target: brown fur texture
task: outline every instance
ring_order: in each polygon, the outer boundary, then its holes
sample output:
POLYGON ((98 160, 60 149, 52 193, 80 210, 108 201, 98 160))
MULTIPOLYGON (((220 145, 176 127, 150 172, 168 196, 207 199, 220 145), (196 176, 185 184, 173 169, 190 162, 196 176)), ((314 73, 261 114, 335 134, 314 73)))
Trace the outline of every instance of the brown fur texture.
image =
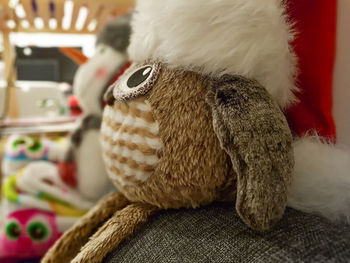
MULTIPOLYGON (((212 124, 211 110, 205 99, 210 82, 209 80, 196 73, 176 70, 170 70, 162 66, 157 81, 146 96, 152 108, 152 115, 159 124, 159 136, 164 146, 160 154, 161 160, 148 180, 135 186, 122 186, 117 181, 113 181, 118 189, 122 193, 131 201, 148 203, 161 208, 196 207, 207 204, 215 200, 221 199, 220 193, 229 187, 231 193, 235 193, 235 175, 231 167, 231 162, 228 155, 221 148, 212 124)), ((116 102, 113 107, 119 108, 120 102, 116 102)))
POLYGON ((145 137, 151 138, 153 139, 158 137, 159 136, 155 135, 146 129, 145 128, 128 126, 121 126, 123 125, 119 123, 115 123, 114 121, 107 117, 105 117, 104 120, 104 122, 108 124, 108 126, 112 127, 114 130, 118 130, 122 133, 127 133, 132 135, 139 134, 145 137))
POLYGON ((253 229, 266 230, 276 223, 283 215, 287 201, 287 194, 291 179, 291 175, 294 164, 292 145, 292 136, 285 117, 271 97, 264 88, 255 81, 239 76, 225 76, 214 82, 208 96, 207 102, 211 105, 213 114, 214 128, 223 148, 230 155, 234 169, 238 176, 236 209, 243 221, 253 229))
POLYGON ((92 263, 97 263, 102 262, 103 259, 112 248, 116 247, 126 238, 127 238, 133 234, 135 230, 148 220, 149 216, 158 210, 158 208, 145 204, 136 203, 129 205, 125 208, 115 213, 91 238, 89 242, 82 248, 80 252, 71 262, 74 263, 81 263, 85 262, 92 263))
POLYGON ((105 221, 112 215, 117 211, 123 208, 128 204, 128 200, 122 195, 118 193, 111 193, 98 202, 88 213, 69 230, 63 234, 59 240, 55 244, 46 254, 44 258, 42 259, 41 263, 57 263, 68 262, 75 257, 83 245, 88 241, 90 237, 98 228, 105 221))

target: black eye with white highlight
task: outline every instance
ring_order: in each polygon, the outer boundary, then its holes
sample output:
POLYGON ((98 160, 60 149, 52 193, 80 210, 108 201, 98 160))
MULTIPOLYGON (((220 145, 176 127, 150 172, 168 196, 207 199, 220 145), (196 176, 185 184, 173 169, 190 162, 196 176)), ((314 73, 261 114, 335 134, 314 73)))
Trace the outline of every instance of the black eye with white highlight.
POLYGON ((144 95, 152 88, 156 81, 158 77, 160 69, 160 65, 156 63, 157 64, 142 64, 144 65, 136 64, 132 65, 113 85, 109 88, 105 97, 109 97, 109 101, 113 103, 111 100, 111 94, 116 101, 123 101, 133 99, 144 95))
POLYGON ((135 88, 141 84, 146 81, 151 74, 153 69, 151 66, 147 66, 138 70, 130 76, 128 80, 127 81, 127 86, 130 88, 135 88))

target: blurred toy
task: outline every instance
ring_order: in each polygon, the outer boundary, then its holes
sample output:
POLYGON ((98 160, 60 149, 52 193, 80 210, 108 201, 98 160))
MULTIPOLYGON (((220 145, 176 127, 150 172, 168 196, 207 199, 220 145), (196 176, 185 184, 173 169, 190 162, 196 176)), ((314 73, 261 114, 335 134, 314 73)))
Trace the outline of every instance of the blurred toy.
POLYGON ((45 253, 61 235, 66 229, 60 228, 58 223, 59 219, 52 213, 40 211, 35 209, 26 209, 24 210, 20 210, 13 212, 6 216, 3 224, 1 224, 0 235, 0 258, 12 258, 20 259, 29 258, 37 258, 43 256, 45 253))
POLYGON ((3 183, 3 194, 4 202, 12 202, 20 207, 33 208, 40 209, 48 212, 52 212, 60 216, 73 217, 78 218, 87 212, 93 205, 93 203, 86 200, 75 190, 64 184, 61 180, 58 174, 56 165, 46 162, 31 163, 16 173, 6 178, 3 183))
POLYGON ((31 137, 23 135, 13 135, 8 138, 5 148, 5 152, 3 161, 2 166, 2 172, 5 177, 17 172, 20 169, 29 163, 43 160, 48 161, 56 162, 64 159, 68 146, 68 141, 64 138, 60 138, 56 140, 51 140, 45 137, 39 138, 31 137))
POLYGON ((74 92, 83 111, 83 117, 78 128, 72 135, 72 144, 71 150, 67 155, 65 164, 60 164, 60 169, 62 172, 62 178, 65 178, 66 182, 71 185, 77 185, 78 190, 88 199, 95 200, 102 196, 106 191, 108 180, 102 158, 102 154, 99 143, 101 119, 103 107, 103 94, 110 83, 127 64, 126 49, 129 43, 130 27, 129 23, 130 17, 126 16, 116 19, 107 24, 97 38, 96 53, 92 58, 86 61, 83 58, 76 50, 62 49, 62 51, 76 61, 80 61, 84 63, 79 69, 75 77, 74 84, 74 92), (76 176, 75 180, 71 179, 71 175, 66 176, 65 172, 70 174, 76 171, 76 176), (72 162, 77 164, 75 169, 72 162))
MULTIPOLYGON (((61 234, 70 227, 93 206, 93 203, 85 199, 74 189, 66 185, 60 178, 56 164, 48 161, 42 161, 49 159, 48 140, 37 140, 32 138, 26 137, 27 143, 31 145, 33 140, 37 142, 32 148, 37 150, 31 150, 30 155, 31 159, 23 168, 9 175, 3 179, 0 224, 0 258, 10 258, 14 260, 25 259, 42 256, 61 234), (38 160, 33 163, 33 159, 38 160)), ((13 158, 23 158, 23 153, 27 151, 25 144, 20 144, 24 149, 11 148, 12 151, 6 152, 13 158)))
POLYGON ((0 262, 2 258, 25 259, 42 256, 62 233, 70 227, 83 215, 84 215, 93 204, 81 197, 77 191, 65 185, 61 180, 58 174, 56 165, 46 161, 30 163, 15 173, 5 178, 2 187, 2 195, 0 225, 0 262))

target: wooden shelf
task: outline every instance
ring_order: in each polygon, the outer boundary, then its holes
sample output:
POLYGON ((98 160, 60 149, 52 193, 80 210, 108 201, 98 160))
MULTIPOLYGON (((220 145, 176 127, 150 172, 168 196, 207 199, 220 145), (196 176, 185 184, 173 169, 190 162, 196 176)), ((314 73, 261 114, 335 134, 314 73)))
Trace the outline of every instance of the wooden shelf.
POLYGON ((38 119, 23 119, 0 121, 0 137, 9 135, 14 134, 42 134, 51 133, 66 132, 70 132, 77 128, 78 124, 77 117, 63 117, 59 118, 55 118, 55 120, 45 119, 42 118, 38 119))
POLYGON ((41 33, 39 32, 53 33, 95 34, 105 23, 109 17, 115 17, 129 12, 135 4, 135 0, 47 0, 0 0, 0 31, 18 32, 41 33), (85 14, 85 20, 80 21, 80 28, 76 28, 79 15, 84 10, 85 14), (63 28, 64 24, 64 20, 72 21, 63 28), (36 22, 38 19, 42 22, 40 27, 36 22), (69 8, 64 7, 70 4, 71 8, 69 13, 69 8), (18 12, 18 9, 23 11, 18 12), (51 23, 56 26, 52 26, 51 23))
MULTIPOLYGON (((9 36, 11 32, 42 33, 58 33, 81 34, 96 34, 110 18, 119 16, 129 12, 135 6, 135 0, 39 0, 0 0, 0 34, 2 31, 2 36, 4 48, 2 57, 5 63, 5 79, 8 84, 7 90, 8 102, 6 115, 12 118, 18 118, 17 105, 14 84, 16 80, 15 57, 9 36)), ((10 128, 6 128, 8 132, 10 128)))
POLYGON ((73 123, 69 123, 69 124, 46 125, 39 125, 28 127, 16 127, 2 128, 1 131, 1 135, 3 136, 7 136, 13 134, 42 134, 55 133, 59 133, 72 132, 77 126, 77 125, 73 123))

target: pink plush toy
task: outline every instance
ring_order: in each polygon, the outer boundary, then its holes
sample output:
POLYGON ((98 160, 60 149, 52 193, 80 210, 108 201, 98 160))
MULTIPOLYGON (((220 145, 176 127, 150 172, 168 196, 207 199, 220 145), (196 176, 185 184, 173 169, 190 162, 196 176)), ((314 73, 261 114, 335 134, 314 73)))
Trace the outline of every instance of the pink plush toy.
POLYGON ((56 218, 54 214, 32 209, 25 210, 21 210, 13 212, 7 216, 3 226, 1 227, 0 242, 0 258, 37 258, 43 256, 45 253, 61 235, 57 227, 56 218))

